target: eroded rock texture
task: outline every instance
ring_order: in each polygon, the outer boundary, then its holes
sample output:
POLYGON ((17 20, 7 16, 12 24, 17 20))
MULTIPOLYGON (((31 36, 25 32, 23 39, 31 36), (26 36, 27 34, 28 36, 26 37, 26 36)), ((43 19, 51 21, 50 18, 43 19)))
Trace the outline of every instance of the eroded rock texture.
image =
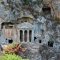
MULTIPOLYGON (((0 43, 3 42, 2 44, 7 44, 6 40, 7 41, 5 36, 7 35, 4 36, 4 32, 2 31, 5 31, 3 25, 6 24, 7 24, 7 26, 10 24, 14 26, 13 29, 13 30, 12 29, 10 30, 9 31, 10 31, 12 30, 14 32, 12 32, 13 34, 13 39, 16 39, 17 38, 18 43, 20 40, 18 42, 18 38, 20 38, 18 34, 19 33, 21 33, 17 30, 17 26, 19 29, 20 27, 23 28, 28 28, 26 27, 30 28, 28 27, 33 28, 31 27, 33 24, 34 35, 33 33, 34 37, 31 44, 29 46, 29 43, 26 44, 28 44, 27 47, 30 51, 27 53, 30 53, 26 55, 29 55, 26 57, 28 57, 32 60, 59 60, 60 58, 60 53, 59 55, 60 51, 60 44, 59 46, 60 42, 60 23, 59 25, 60 21, 60 0, 2 0, 4 1, 0 1, 0 38, 1 42, 0 43), (44 45, 45 43, 46 45, 46 46, 44 45), (9 24, 7 23, 10 22, 9 24), (18 35, 17 37, 15 36, 18 35), (19 25, 20 24, 22 25, 19 25), (19 32, 16 32, 17 31, 19 32), (35 44, 32 44, 33 43, 35 44)), ((7 27, 10 28, 12 27, 7 27)))

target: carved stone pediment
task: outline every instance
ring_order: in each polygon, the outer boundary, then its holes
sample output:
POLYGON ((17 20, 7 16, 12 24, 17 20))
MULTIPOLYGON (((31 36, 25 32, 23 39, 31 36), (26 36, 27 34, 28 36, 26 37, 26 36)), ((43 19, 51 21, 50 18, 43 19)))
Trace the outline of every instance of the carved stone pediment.
POLYGON ((18 24, 17 27, 18 28, 24 29, 28 29, 33 28, 33 25, 27 22, 23 22, 25 23, 18 24))

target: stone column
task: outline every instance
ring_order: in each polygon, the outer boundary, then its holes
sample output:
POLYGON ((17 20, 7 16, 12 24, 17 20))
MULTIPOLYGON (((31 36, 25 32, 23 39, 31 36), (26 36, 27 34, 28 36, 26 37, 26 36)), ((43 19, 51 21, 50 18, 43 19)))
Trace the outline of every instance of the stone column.
POLYGON ((27 30, 27 42, 29 42, 29 30, 27 30))
POLYGON ((34 42, 34 30, 32 30, 32 35, 31 42, 34 42))
POLYGON ((24 29, 23 32, 23 42, 25 42, 24 39, 24 29))
POLYGON ((5 32, 5 26, 3 26, 3 35, 6 39, 5 32))
POLYGON ((20 42, 20 30, 18 28, 17 33, 17 42, 20 42))
POLYGON ((20 31, 21 30, 17 29, 17 42, 20 42, 20 31))

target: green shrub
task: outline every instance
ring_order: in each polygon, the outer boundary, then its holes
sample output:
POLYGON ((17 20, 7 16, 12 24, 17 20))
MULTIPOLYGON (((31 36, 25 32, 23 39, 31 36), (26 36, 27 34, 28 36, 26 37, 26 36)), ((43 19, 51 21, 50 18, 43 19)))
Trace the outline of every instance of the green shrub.
POLYGON ((23 58, 19 56, 14 54, 6 54, 2 56, 0 56, 0 60, 29 60, 27 59, 21 59, 23 58))

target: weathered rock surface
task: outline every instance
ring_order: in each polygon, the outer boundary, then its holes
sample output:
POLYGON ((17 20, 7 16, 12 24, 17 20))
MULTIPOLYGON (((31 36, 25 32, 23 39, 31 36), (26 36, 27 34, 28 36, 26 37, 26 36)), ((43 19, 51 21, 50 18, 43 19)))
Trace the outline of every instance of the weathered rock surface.
POLYGON ((39 46, 38 44, 28 43, 27 44, 23 43, 22 45, 27 48, 27 51, 23 54, 21 55, 25 57, 23 58, 29 58, 31 60, 60 60, 60 52, 55 52, 59 50, 60 50, 60 49, 56 50, 58 49, 54 47, 49 47, 48 45, 44 44, 39 46))
MULTIPOLYGON (((57 20, 59 23, 60 21, 60 0, 42 0, 44 1, 40 0, 29 0, 27 3, 22 0, 23 1, 18 0, 14 0, 14 1, 11 0, 10 4, 8 0, 8 2, 9 3, 6 2, 7 0, 3 0, 5 1, 1 3, 3 4, 0 4, 0 18, 4 19, 4 21, 9 21, 14 20, 15 21, 20 17, 21 17, 22 14, 26 13, 28 15, 27 13, 29 13, 33 15, 34 17, 35 22, 34 20, 35 24, 36 22, 35 27, 36 30, 40 29, 38 30, 40 31, 36 32, 37 37, 38 36, 41 37, 36 40, 41 39, 43 42, 44 40, 43 44, 40 44, 40 47, 39 44, 34 44, 30 43, 32 44, 28 43, 24 45, 25 44, 21 44, 28 49, 27 50, 23 55, 21 52, 21 56, 24 57, 26 57, 30 59, 31 60, 60 60, 60 44, 59 46, 60 42, 60 24, 56 23, 57 20), (52 47, 48 47, 47 44, 49 40, 52 41, 54 41, 54 46, 52 47), (48 8, 47 11, 48 9, 48 13, 44 11, 43 13, 42 8, 45 8, 43 10, 47 8, 48 8), (40 34, 40 36, 39 35, 39 34, 37 33, 42 32, 40 34), (46 44, 47 45, 42 45, 44 44, 46 44), (20 12, 23 11, 23 13, 20 12), (24 4, 26 3, 27 5, 24 4), (54 21, 55 19, 56 21, 54 21)), ((4 36, 0 36, 0 40, 2 41, 3 39, 5 41, 3 37, 4 36)))

